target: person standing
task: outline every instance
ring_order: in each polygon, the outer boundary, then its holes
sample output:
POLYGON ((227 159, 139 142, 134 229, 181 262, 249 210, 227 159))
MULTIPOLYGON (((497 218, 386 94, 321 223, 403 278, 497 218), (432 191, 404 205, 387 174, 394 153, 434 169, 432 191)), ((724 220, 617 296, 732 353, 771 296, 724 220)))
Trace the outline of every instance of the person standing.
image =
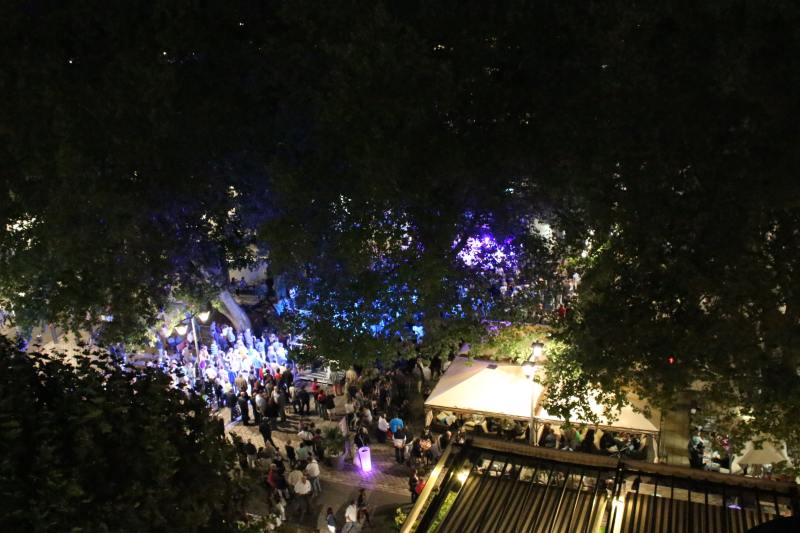
POLYGON ((346 508, 345 515, 345 520, 346 524, 358 524, 358 508, 357 504, 355 500, 351 500, 350 505, 346 508))
POLYGON ((359 523, 365 523, 371 527, 372 525, 369 512, 366 503, 366 496, 364 488, 360 488, 357 503, 359 517, 358 519, 359 523))
POLYGON ((377 438, 379 443, 385 443, 387 439, 387 433, 390 428, 390 426, 383 413, 381 413, 378 420, 377 425, 377 438))
POLYGON ((335 411, 336 407, 335 402, 335 394, 330 394, 326 396, 325 405, 325 409, 327 413, 328 420, 334 420, 335 416, 335 411))
POLYGON ((442 368, 442 361, 438 354, 433 356, 430 363, 431 379, 434 380, 441 376, 442 368))
POLYGON ((302 481, 304 474, 299 464, 296 464, 290 471, 287 476, 287 483, 292 497, 294 497, 294 487, 302 481))
POLYGON ((316 394, 315 399, 315 406, 317 413, 320 418, 325 418, 325 409, 326 395, 324 389, 320 389, 316 394))
POLYGON ((311 512, 310 500, 312 491, 312 486, 305 474, 302 479, 294 487, 294 491, 298 501, 298 513, 301 520, 307 512, 309 515, 311 512))
POLYGON ((233 423, 239 415, 238 410, 238 404, 236 394, 234 393, 232 388, 229 388, 225 394, 225 398, 226 404, 229 409, 230 413, 230 422, 233 423))
POLYGON ((238 406, 240 410, 242 423, 244 426, 249 425, 249 403, 247 394, 246 390, 242 390, 239 394, 238 402, 238 406))
POLYGON ((298 393, 299 397, 300 411, 301 416, 306 416, 310 415, 310 395, 304 386, 298 393))
POLYGON ((296 452, 297 460, 303 462, 307 461, 311 452, 311 448, 309 444, 308 446, 304 440, 300 445, 296 452))
POLYGON ((364 426, 360 426, 354 438, 354 443, 357 449, 364 447, 368 447, 370 443, 368 432, 367 428, 364 426))
POLYGON ((311 445, 313 444, 314 434, 304 425, 302 425, 300 430, 297 434, 298 438, 304 443, 311 445))
POLYGON ((267 478, 267 484, 275 490, 280 492, 285 496, 283 497, 288 497, 287 492, 287 487, 286 480, 278 469, 277 465, 273 463, 270 465, 270 469, 267 478))
POLYGON ((320 475, 320 470, 319 465, 315 457, 311 456, 310 460, 305 469, 306 478, 307 477, 311 483, 314 494, 321 494, 321 484, 319 479, 320 475))
POLYGON ((278 399, 277 404, 278 408, 277 410, 280 420, 281 424, 285 424, 287 422, 286 411, 286 407, 289 402, 288 397, 287 391, 285 386, 278 386, 278 399))
POLYGON ((277 512, 280 518, 281 522, 286 522, 286 513, 285 515, 286 507, 286 501, 280 491, 273 491, 273 495, 272 500, 274 510, 277 512))
POLYGON ((353 431, 353 425, 355 410, 355 406, 354 401, 352 397, 348 396, 345 402, 345 411, 347 422, 348 428, 353 431))
POLYGON ((412 504, 416 502, 418 494, 417 493, 417 487, 419 483, 420 479, 417 473, 416 469, 412 469, 410 475, 408 483, 409 490, 411 494, 411 500, 412 504))
POLYGON ((254 469, 256 468, 257 450, 255 446, 249 438, 245 446, 245 450, 247 458, 247 464, 249 468, 254 469))
POLYGON ((326 524, 330 533, 336 533, 337 523, 332 508, 328 506, 326 514, 326 524))
POLYGON ((688 445, 688 449, 690 457, 690 467, 696 469, 704 469, 704 451, 705 445, 702 439, 699 435, 693 435, 690 439, 688 445))
POLYGON ((389 429, 393 432, 391 433, 396 433, 399 429, 404 428, 404 423, 402 419, 398 416, 397 415, 389 421, 389 429))
POLYGON ((265 447, 269 442, 277 451, 278 447, 272 438, 272 429, 271 424, 269 418, 263 417, 260 422, 259 426, 259 430, 264 440, 265 447))
POLYGON ((313 452, 319 460, 325 460, 324 449, 324 444, 321 429, 316 429, 314 433, 313 445, 312 446, 313 452))
POLYGON ((406 433, 404 428, 400 427, 397 431, 393 432, 393 444, 395 452, 395 458, 398 463, 405 463, 405 455, 406 433))
POLYGON ((288 440, 285 447, 286 454, 291 466, 294 467, 297 461, 297 458, 295 449, 292 445, 292 441, 288 440))

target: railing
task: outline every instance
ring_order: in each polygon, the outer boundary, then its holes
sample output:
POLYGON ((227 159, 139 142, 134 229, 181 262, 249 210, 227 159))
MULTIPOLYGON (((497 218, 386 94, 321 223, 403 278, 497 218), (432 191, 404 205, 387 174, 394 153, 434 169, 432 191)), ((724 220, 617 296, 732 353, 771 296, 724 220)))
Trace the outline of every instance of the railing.
POLYGON ((452 441, 447 447, 429 476, 424 487, 407 517, 401 529, 401 533, 409 533, 415 530, 416 526, 421 514, 433 491, 437 486, 442 473, 446 471, 445 466, 452 452, 453 446, 452 441))

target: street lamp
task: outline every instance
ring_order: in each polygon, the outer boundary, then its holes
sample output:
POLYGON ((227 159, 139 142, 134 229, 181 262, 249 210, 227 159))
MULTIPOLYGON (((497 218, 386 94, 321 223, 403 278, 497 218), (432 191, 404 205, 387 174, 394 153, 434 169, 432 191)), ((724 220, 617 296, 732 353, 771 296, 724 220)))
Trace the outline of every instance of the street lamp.
POLYGON ((184 336, 187 332, 188 327, 184 324, 181 324, 177 326, 176 325, 175 330, 180 336, 184 336))
POLYGON ((535 362, 539 361, 542 355, 544 347, 544 344, 536 340, 532 345, 531 360, 535 362))
POLYGON ((210 316, 210 310, 206 310, 189 316, 192 329, 195 351, 195 355, 199 360, 199 350, 198 337, 196 331, 195 316, 200 319, 201 322, 204 323, 208 320, 210 316))
POLYGON ((532 378, 535 373, 536 365, 533 361, 529 360, 530 361, 526 361, 522 364, 522 368, 524 375, 528 378, 532 378))
POLYGON ((529 444, 533 444, 535 437, 535 426, 534 422, 535 410, 535 400, 536 402, 535 392, 534 377, 536 372, 537 364, 541 358, 544 346, 542 342, 536 341, 532 344, 531 354, 529 359, 522 364, 522 370, 525 376, 532 381, 531 388, 531 399, 529 431, 529 444))

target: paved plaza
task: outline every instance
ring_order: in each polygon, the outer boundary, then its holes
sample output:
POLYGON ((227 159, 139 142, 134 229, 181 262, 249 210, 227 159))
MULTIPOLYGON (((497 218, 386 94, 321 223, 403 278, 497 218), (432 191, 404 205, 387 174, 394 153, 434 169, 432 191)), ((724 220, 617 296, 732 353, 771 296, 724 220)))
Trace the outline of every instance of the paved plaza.
MULTIPOLYGON (((298 531, 327 531, 325 524, 325 512, 328 507, 332 507, 340 528, 344 523, 344 511, 351 500, 356 499, 360 488, 366 488, 367 502, 373 517, 373 531, 386 531, 391 524, 396 508, 403 505, 410 508, 410 495, 407 486, 410 467, 396 462, 392 445, 376 443, 372 434, 373 441, 370 445, 373 469, 370 473, 365 473, 347 457, 332 458, 330 466, 326 461, 320 462, 322 493, 312 499, 312 516, 298 521, 291 501, 287 514, 288 526, 296 527, 298 531)), ((315 414, 314 404, 312 399, 312 414, 302 417, 294 413, 291 407, 286 408, 287 422, 279 425, 272 435, 273 439, 285 457, 285 445, 290 438, 295 448, 300 444, 297 435, 301 420, 313 422, 319 429, 337 425, 339 417, 344 415, 344 396, 337 396, 336 400, 337 408, 335 421, 324 420, 315 414)), ((243 426, 238 420, 225 426, 228 433, 235 434, 245 441, 250 440, 258 447, 265 445, 256 425, 243 426)), ((220 411, 226 422, 230 420, 229 409, 220 411)), ((256 502, 255 513, 259 507, 256 502)))

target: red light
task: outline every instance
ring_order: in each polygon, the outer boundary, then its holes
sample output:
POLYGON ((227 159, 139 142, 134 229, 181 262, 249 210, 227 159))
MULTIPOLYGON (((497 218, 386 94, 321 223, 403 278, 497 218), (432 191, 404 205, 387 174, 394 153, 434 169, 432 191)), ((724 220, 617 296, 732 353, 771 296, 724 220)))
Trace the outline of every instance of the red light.
POLYGON ((672 365, 675 364, 676 360, 674 356, 670 355, 667 359, 668 364, 672 365))

